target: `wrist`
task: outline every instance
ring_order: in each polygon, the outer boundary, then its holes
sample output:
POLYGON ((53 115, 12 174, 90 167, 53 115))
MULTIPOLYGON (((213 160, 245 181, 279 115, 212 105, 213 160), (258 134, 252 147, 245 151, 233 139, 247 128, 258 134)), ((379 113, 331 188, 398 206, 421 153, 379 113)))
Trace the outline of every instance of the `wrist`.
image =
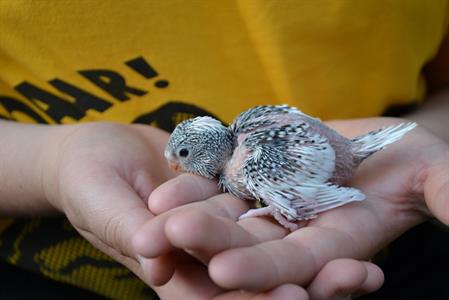
POLYGON ((40 214, 53 213, 57 210, 47 201, 45 194, 42 188, 42 178, 45 168, 44 155, 45 149, 48 145, 48 137, 53 130, 53 127, 45 125, 38 125, 22 124, 14 122, 0 121, 0 143, 2 146, 0 149, 0 215, 7 216, 26 216, 40 214))
POLYGON ((410 120, 417 122, 433 134, 443 140, 447 143, 449 143, 449 119, 447 118, 447 114, 449 110, 449 89, 447 89, 436 94, 429 98, 423 106, 417 111, 412 113, 405 116, 404 117, 410 120))
POLYGON ((80 125, 64 125, 60 126, 49 126, 44 134, 43 133, 41 146, 39 149, 39 164, 36 165, 35 176, 37 185, 39 190, 39 194, 54 211, 64 212, 64 209, 62 201, 63 196, 61 192, 61 186, 60 182, 61 172, 60 167, 63 162, 65 145, 70 141, 70 137, 76 132, 80 125))
POLYGON ((33 129, 32 146, 33 148, 33 154, 30 158, 31 164, 30 163, 29 196, 28 201, 33 204, 30 214, 55 213, 61 210, 58 202, 53 197, 56 193, 58 185, 55 179, 56 169, 58 158, 58 145, 59 141, 63 135, 62 132, 65 131, 65 126, 56 126, 40 125, 33 129))

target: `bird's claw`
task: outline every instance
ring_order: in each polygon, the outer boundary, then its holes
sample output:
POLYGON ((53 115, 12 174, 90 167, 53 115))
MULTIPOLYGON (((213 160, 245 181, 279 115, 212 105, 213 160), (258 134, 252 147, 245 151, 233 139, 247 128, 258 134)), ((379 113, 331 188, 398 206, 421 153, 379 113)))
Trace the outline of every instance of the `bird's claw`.
POLYGON ((246 212, 239 217, 239 220, 241 220, 252 217, 269 216, 273 216, 279 224, 283 226, 285 228, 291 231, 294 231, 298 229, 303 226, 301 224, 297 224, 289 221, 275 208, 269 205, 270 206, 255 209, 251 209, 246 212))

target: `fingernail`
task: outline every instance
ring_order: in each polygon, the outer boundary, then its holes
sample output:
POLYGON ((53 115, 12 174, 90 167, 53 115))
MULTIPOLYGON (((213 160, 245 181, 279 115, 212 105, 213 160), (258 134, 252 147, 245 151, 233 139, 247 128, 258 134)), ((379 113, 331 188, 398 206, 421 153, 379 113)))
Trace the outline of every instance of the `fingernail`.
POLYGON ((140 255, 137 255, 137 260, 141 266, 142 264, 143 266, 144 260, 145 258, 140 255))

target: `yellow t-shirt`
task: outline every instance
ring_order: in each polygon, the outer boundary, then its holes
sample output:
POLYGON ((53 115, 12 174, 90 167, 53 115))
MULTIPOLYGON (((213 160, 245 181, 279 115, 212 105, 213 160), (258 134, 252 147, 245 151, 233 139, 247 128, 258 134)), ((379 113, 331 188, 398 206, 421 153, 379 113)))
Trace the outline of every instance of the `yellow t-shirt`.
MULTIPOLYGON (((211 114, 229 123, 237 113, 254 105, 287 103, 299 107, 302 111, 324 119, 361 117, 379 115, 390 106, 410 103, 422 97, 424 91, 420 73, 422 67, 436 52, 447 27, 448 0, 381 0, 347 1, 324 0, 306 1, 267 0, 241 1, 90 1, 86 0, 32 1, 0 1, 0 118, 19 121, 55 124, 108 120, 126 123, 136 122, 155 125, 170 131, 178 121, 196 115, 211 114)), ((81 239, 65 221, 37 219, 28 221, 0 223, 0 256, 8 261, 39 272, 54 279, 83 287, 113 298, 145 299, 144 285, 81 239), (30 251, 28 245, 41 244, 30 251)))

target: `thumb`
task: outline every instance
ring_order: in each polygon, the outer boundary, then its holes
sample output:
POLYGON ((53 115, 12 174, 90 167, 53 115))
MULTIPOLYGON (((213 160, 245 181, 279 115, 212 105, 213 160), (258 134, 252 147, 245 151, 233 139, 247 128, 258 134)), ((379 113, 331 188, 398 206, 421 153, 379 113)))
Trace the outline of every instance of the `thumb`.
POLYGON ((182 174, 168 181, 161 185, 151 193, 148 201, 148 205, 150 209, 154 214, 158 215, 171 209, 193 202, 202 201, 220 193, 218 186, 216 181, 210 180, 200 176, 191 174, 182 174))
POLYGON ((80 232, 84 236, 92 243, 101 250, 108 254, 112 251, 118 254, 136 259, 137 256, 131 245, 132 234, 145 223, 153 217, 145 203, 130 184, 126 181, 118 174, 113 172, 109 172, 101 176, 85 179, 89 184, 87 188, 77 189, 76 198, 72 202, 71 207, 66 213, 71 222, 80 232))

